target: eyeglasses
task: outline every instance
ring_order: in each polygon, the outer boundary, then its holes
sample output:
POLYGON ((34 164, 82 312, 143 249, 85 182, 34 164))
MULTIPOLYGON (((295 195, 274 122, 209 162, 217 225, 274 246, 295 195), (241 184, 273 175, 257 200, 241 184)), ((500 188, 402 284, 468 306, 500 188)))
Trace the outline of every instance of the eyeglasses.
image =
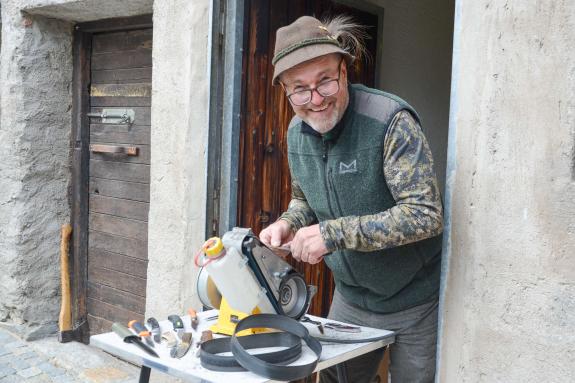
POLYGON ((301 106, 306 104, 310 102, 313 96, 313 91, 316 91, 319 95, 323 97, 327 97, 331 96, 335 94, 339 91, 339 82, 341 74, 341 65, 343 61, 343 57, 338 66, 338 77, 335 79, 328 80, 321 83, 316 87, 294 92, 290 94, 286 94, 291 103, 296 106, 301 106))

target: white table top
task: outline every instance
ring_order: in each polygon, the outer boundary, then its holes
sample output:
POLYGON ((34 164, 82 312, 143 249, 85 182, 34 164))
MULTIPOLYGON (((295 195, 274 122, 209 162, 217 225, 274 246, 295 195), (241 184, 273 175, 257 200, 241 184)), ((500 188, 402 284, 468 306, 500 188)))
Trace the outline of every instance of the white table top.
MULTIPOLYGON (((207 329, 217 321, 206 319, 217 315, 217 309, 198 313, 199 324, 197 330, 192 330, 189 316, 182 316, 186 332, 193 332, 193 340, 194 344, 187 354, 181 359, 170 358, 168 347, 156 344, 154 350, 160 355, 159 359, 151 356, 134 344, 125 343, 122 339, 112 332, 97 335, 90 337, 90 344, 132 363, 146 366, 190 382, 225 382, 252 383, 275 382, 251 372, 220 372, 208 370, 202 367, 196 353, 197 349, 195 343, 199 341, 202 331, 207 329)), ((382 340, 364 343, 345 344, 322 341, 322 353, 315 371, 319 371, 339 363, 356 357, 385 346, 394 342, 395 337, 394 332, 366 327, 361 327, 361 333, 347 333, 325 328, 323 337, 342 339, 367 339, 379 337, 383 337, 382 340)), ((304 344, 301 358, 290 365, 296 365, 310 362, 315 358, 315 354, 304 344)), ((302 323, 307 327, 311 335, 320 338, 322 337, 315 325, 310 323, 302 323)), ((168 320, 160 322, 162 332, 173 328, 168 320)), ((335 321, 308 315, 311 319, 323 322, 337 322, 335 321)))

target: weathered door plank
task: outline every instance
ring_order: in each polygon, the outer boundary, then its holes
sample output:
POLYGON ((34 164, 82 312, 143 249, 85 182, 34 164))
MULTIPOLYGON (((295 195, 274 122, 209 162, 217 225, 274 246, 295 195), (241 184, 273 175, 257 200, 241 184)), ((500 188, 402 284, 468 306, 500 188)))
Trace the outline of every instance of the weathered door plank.
POLYGON ((141 49, 152 49, 153 37, 153 33, 151 29, 143 29, 145 30, 127 31, 123 31, 114 33, 94 34, 92 49, 94 54, 102 53, 106 53, 126 51, 141 49))
POLYGON ((89 190, 90 194, 124 199, 134 201, 149 202, 149 184, 112 180, 94 177, 90 177, 90 181, 89 190))
POLYGON ((107 251, 141 259, 147 260, 147 242, 145 241, 117 236, 112 234, 94 231, 90 231, 89 236, 89 251, 96 249, 106 250, 107 251))
POLYGON ((130 274, 122 273, 112 270, 95 267, 90 267, 88 275, 90 282, 97 283, 104 285, 139 296, 144 297, 146 296, 146 279, 136 277, 130 274))
POLYGON ((147 261, 142 259, 127 256, 99 249, 92 248, 89 255, 89 260, 91 264, 97 267, 114 270, 125 273, 129 273, 137 277, 145 279, 147 276, 147 261))
POLYGON ((152 66, 152 61, 151 50, 147 49, 138 49, 140 50, 125 51, 120 54, 116 53, 108 53, 94 54, 92 57, 92 66, 94 70, 115 69, 122 69, 126 68, 152 66))
POLYGON ((111 124, 99 124, 95 123, 90 125, 90 139, 96 142, 123 143, 141 144, 150 144, 150 126, 142 125, 111 124))
POLYGON ((144 315, 128 310, 118 306, 109 304, 95 299, 88 298, 87 301, 89 311, 93 316, 101 318, 113 318, 113 321, 122 323, 127 325, 130 320, 136 320, 144 322, 144 315))
POLYGON ((144 202, 132 201, 118 198, 106 197, 105 196, 90 194, 90 211, 97 213, 99 213, 147 222, 149 209, 149 204, 144 202))
POLYGON ((117 290, 108 286, 102 285, 97 283, 89 282, 88 287, 88 297, 94 299, 98 300, 122 307, 130 311, 141 314, 144 314, 145 310, 145 298, 123 291, 117 290))
POLYGON ((90 230, 113 234, 118 236, 140 240, 147 241, 147 222, 119 217, 116 216, 91 212, 89 222, 90 230))
POLYGON ((134 164, 115 162, 110 161, 90 160, 90 169, 91 177, 96 177, 116 180, 134 182, 138 182, 149 183, 150 177, 150 166, 143 164, 134 164))
POLYGON ((132 83, 151 82, 152 76, 152 67, 145 67, 143 68, 115 69, 100 70, 92 71, 92 84, 123 84, 132 83))

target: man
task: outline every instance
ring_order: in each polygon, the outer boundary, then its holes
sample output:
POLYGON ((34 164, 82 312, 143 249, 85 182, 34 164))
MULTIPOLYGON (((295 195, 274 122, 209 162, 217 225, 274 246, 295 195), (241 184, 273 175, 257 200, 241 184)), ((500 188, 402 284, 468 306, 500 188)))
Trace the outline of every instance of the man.
MULTIPOLYGON (((313 264, 324 261, 333 272, 336 288, 328 318, 346 322, 397 331, 396 341, 390 348, 390 371, 393 383, 410 382, 430 382, 434 380, 442 222, 442 205, 430 150, 414 109, 398 97, 359 85, 348 85, 347 68, 358 48, 357 26, 340 17, 324 24, 312 17, 304 16, 277 31, 275 53, 272 62, 275 67, 273 81, 283 87, 295 113, 288 130, 288 158, 292 180, 292 199, 286 212, 274 223, 261 232, 260 239, 273 248, 290 244, 292 255, 296 260, 313 264)), ((345 363, 349 382, 369 382, 375 377, 384 350, 379 350, 345 363)), ((321 374, 321 382, 336 381, 336 372, 332 369, 321 374)))

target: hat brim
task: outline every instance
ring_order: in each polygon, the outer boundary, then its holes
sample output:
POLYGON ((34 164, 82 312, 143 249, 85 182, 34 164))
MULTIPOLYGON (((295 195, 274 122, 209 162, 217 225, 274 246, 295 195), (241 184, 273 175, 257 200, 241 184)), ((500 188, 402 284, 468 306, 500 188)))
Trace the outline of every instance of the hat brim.
POLYGON ((353 61, 355 57, 337 46, 332 44, 314 44, 312 45, 304 46, 292 52, 281 59, 275 64, 272 82, 276 86, 279 82, 279 76, 285 71, 302 63, 324 55, 335 53, 339 53, 345 56, 347 62, 349 65, 353 61))

